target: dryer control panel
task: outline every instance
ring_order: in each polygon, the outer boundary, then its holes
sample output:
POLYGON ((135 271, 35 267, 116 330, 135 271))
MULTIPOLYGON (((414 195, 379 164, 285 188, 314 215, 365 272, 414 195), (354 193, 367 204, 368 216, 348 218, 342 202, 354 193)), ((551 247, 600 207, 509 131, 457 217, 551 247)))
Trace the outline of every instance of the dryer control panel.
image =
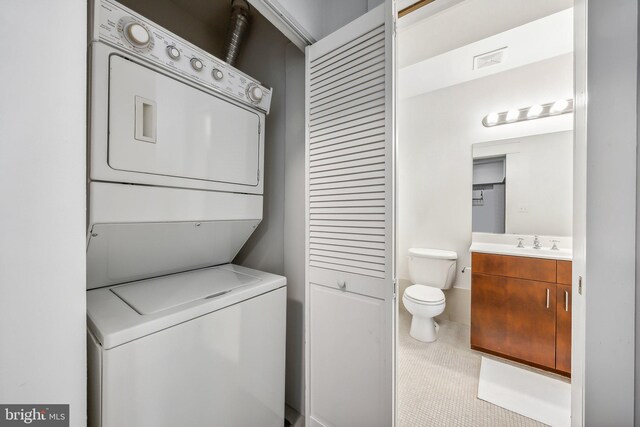
POLYGON ((120 4, 106 0, 96 0, 93 4, 93 41, 100 41, 135 54, 135 55, 162 67, 173 73, 208 87, 267 113, 269 112, 272 90, 262 85, 257 81, 221 60, 164 29, 120 4))

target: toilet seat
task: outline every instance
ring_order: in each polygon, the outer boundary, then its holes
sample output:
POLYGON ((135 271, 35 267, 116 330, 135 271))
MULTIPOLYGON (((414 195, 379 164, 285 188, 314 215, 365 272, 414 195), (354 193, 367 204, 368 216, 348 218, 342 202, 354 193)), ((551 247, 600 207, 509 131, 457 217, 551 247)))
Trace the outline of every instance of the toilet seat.
POLYGON ((418 304, 431 305, 438 305, 445 302, 445 296, 441 289, 436 288, 424 285, 417 284, 408 287, 404 293, 404 297, 418 304))

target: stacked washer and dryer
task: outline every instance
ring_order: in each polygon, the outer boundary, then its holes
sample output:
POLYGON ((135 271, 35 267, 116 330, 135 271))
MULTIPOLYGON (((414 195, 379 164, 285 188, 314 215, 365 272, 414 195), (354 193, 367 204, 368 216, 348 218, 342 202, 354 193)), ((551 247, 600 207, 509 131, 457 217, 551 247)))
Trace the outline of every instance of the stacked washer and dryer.
POLYGON ((91 10, 88 205, 87 296, 89 380, 89 425, 102 427, 223 426, 283 426, 284 399, 286 278, 230 264, 262 219, 264 171, 264 128, 272 91, 245 74, 115 2, 96 0, 91 10))

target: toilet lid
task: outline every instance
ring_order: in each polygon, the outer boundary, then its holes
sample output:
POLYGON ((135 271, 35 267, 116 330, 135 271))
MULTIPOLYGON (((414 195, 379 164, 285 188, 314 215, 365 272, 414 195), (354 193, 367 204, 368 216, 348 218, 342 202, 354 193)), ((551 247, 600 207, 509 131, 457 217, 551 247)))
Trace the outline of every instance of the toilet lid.
POLYGON ((445 299, 445 295, 440 289, 427 286, 416 284, 408 287, 405 291, 405 295, 409 298, 419 303, 426 304, 435 304, 443 302, 445 299))

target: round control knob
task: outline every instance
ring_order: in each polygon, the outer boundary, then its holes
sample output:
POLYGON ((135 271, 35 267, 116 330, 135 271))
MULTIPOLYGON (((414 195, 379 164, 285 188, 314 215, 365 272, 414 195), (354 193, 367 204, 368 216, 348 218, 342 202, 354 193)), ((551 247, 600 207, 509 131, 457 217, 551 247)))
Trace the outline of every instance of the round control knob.
POLYGON ((254 84, 250 84, 247 88, 247 95, 250 100, 255 103, 259 103, 262 99, 264 95, 264 93, 262 89, 258 86, 254 84))
POLYGON ((215 67, 212 71, 212 76, 215 80, 219 80, 218 81, 223 79, 224 75, 222 71, 216 68, 215 67))
POLYGON ((201 71, 203 68, 203 64, 201 60, 197 58, 192 58, 190 62, 193 69, 197 71, 201 71))
POLYGON ((175 59, 179 59, 180 55, 180 51, 174 46, 173 45, 169 45, 166 49, 167 49, 167 53, 169 57, 175 60, 175 59))
POLYGON ((151 40, 151 37, 147 29, 140 24, 136 22, 130 22, 125 28, 124 34, 128 41, 133 45, 139 47, 144 47, 148 46, 151 40))

